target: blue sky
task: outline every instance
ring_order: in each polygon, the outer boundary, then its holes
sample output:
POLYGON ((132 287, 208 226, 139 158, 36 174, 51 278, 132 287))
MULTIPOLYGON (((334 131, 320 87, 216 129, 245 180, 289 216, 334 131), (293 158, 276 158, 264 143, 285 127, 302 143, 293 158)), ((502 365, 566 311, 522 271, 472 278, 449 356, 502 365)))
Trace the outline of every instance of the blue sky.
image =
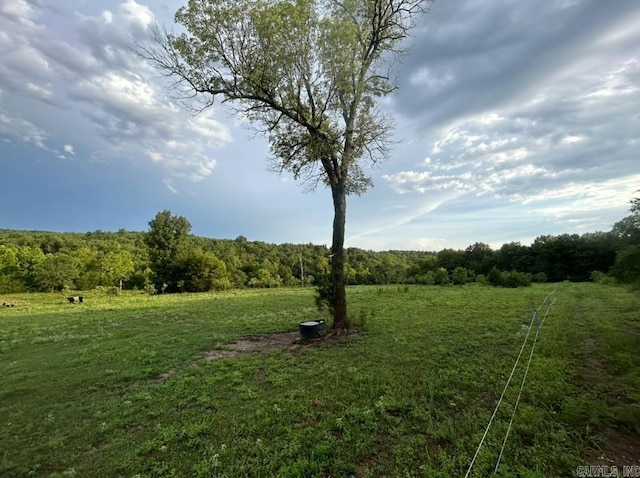
MULTIPOLYGON (((479 240, 497 248, 511 240, 529 244, 539 235, 609 230, 612 224, 628 214, 628 203, 640 186, 640 3, 635 0, 526 2, 518 0, 437 0, 414 32, 411 51, 398 66, 399 90, 381 104, 396 123, 390 159, 371 170, 375 185, 365 196, 349 198, 346 245, 378 250, 463 248, 479 240)), ((143 230, 158 211, 166 209, 189 218, 195 234, 219 238, 245 237, 262 241, 330 244, 332 213, 330 194, 325 188, 309 194, 290 177, 267 172, 268 143, 247 130, 240 120, 218 105, 195 116, 174 100, 159 74, 131 51, 134 45, 147 39, 146 29, 154 21, 171 28, 173 14, 184 1, 90 1, 0 0, 0 228, 64 231, 143 230)))

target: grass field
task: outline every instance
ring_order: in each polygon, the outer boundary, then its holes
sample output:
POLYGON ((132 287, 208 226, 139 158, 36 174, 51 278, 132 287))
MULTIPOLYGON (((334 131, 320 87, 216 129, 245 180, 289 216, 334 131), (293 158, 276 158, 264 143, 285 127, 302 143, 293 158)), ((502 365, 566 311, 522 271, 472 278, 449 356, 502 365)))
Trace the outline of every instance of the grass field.
MULTIPOLYGON (((366 324, 362 332, 341 342, 265 349, 214 360, 205 360, 207 351, 228 349, 230 343, 248 335, 294 331, 300 321, 316 317, 311 289, 252 290, 213 294, 150 296, 129 294, 117 298, 86 291, 83 304, 69 304, 61 294, 35 294, 0 297, 17 305, 0 311, 0 476, 157 477, 297 477, 464 476, 523 343, 533 313, 554 285, 539 285, 524 289, 498 289, 473 285, 462 287, 355 287, 348 289, 350 312, 366 324)), ((593 284, 559 284, 559 297, 542 328, 498 476, 549 477, 572 476, 579 465, 640 465, 640 296, 625 289, 593 284)), ((492 474, 524 371, 519 368, 470 475, 487 476, 492 474)))

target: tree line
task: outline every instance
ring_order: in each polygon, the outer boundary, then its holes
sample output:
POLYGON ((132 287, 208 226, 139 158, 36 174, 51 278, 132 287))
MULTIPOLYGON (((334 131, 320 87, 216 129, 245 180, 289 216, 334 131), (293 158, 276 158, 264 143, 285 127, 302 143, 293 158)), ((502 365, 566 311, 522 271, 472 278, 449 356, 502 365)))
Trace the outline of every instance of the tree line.
MULTIPOLYGON (((248 287, 263 288, 319 285, 329 276, 332 257, 326 245, 284 243, 279 245, 247 240, 243 235, 233 239, 214 239, 192 235, 190 221, 167 210, 158 213, 150 223, 148 232, 121 231, 116 232, 60 233, 36 231, 0 230, 0 292, 52 291, 65 289, 86 290, 98 288, 143 290, 149 293, 164 292, 194 292, 248 287)), ((474 281, 506 286, 526 285, 532 281, 544 282, 602 280, 636 283, 640 282, 640 211, 636 203, 632 203, 632 214, 618 222, 607 232, 539 236, 530 246, 512 241, 496 250, 478 241, 463 250, 446 249, 436 252, 391 250, 379 252, 353 248, 345 249, 345 276, 348 285, 365 284, 463 284, 474 281)))

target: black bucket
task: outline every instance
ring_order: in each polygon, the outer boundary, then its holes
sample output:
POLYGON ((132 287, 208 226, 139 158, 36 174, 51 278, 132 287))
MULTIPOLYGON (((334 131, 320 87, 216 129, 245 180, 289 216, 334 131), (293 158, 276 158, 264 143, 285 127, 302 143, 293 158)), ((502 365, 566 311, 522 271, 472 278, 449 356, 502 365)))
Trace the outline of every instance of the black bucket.
POLYGON ((299 324, 299 329, 302 339, 309 340, 322 337, 327 333, 327 326, 324 320, 311 320, 299 324))

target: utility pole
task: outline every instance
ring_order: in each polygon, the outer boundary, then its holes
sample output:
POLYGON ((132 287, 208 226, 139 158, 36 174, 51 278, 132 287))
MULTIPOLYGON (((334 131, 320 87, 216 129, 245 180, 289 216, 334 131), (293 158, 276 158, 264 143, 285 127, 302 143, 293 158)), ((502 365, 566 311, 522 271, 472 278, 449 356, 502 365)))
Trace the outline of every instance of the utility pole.
POLYGON ((301 286, 304 287, 304 265, 303 260, 302 251, 303 250, 299 249, 300 254, 299 258, 300 266, 301 282, 301 286))

